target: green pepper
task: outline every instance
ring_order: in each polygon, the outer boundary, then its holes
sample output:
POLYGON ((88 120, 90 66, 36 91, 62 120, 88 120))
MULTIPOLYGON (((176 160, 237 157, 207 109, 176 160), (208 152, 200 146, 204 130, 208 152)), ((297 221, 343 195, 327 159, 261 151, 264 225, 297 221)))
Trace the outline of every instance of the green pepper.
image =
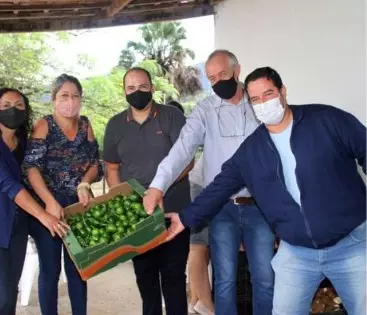
POLYGON ((107 244, 108 242, 108 238, 102 236, 99 240, 99 244, 107 244))
POLYGON ((116 229, 116 231, 120 233, 124 233, 126 229, 124 229, 126 228, 122 226, 118 226, 116 229))
POLYGON ((94 236, 99 236, 100 232, 98 228, 93 228, 91 231, 91 235, 94 236))
POLYGON ((92 226, 98 228, 102 226, 103 226, 101 221, 97 220, 96 218, 92 218, 91 221, 92 226))
POLYGON ((92 239, 96 241, 97 243, 100 237, 99 235, 92 235, 91 238, 92 239))
POLYGON ((88 232, 83 228, 81 229, 76 229, 77 233, 78 233, 83 237, 87 236, 88 232))
POLYGON ((84 224, 82 222, 78 222, 74 225, 76 229, 83 229, 84 228, 84 224))
POLYGON ((129 235, 133 233, 134 231, 129 227, 126 232, 127 235, 129 235))
POLYGON ((113 233, 116 231, 116 226, 114 224, 110 223, 106 226, 106 231, 112 234, 113 233))
POLYGON ((113 204, 114 204, 112 200, 110 200, 107 202, 107 206, 109 209, 113 208, 113 204))
POLYGON ((129 210, 131 206, 131 201, 129 200, 125 200, 123 204, 124 204, 124 208, 127 210, 129 210))
POLYGON ((123 201, 123 198, 120 196, 118 196, 113 199, 119 204, 123 201))
POLYGON ((121 234, 117 233, 113 234, 112 238, 114 242, 120 240, 122 238, 121 234))
POLYGON ((139 212, 139 216, 144 219, 148 217, 149 216, 145 211, 143 212, 139 212))
POLYGON ((133 223, 137 222, 137 220, 135 216, 130 216, 128 219, 129 225, 133 224, 133 223))
POLYGON ((108 212, 107 214, 106 212, 103 217, 102 216, 101 221, 102 221, 107 223, 109 216, 108 212))
POLYGON ((144 210, 143 205, 137 202, 132 202, 131 205, 131 209, 137 212, 144 210))
POLYGON ((91 213, 93 217, 97 219, 101 217, 102 215, 101 210, 96 207, 94 208, 92 208, 91 213))
POLYGON ((137 201, 139 201, 141 197, 135 192, 133 193, 129 196, 129 198, 132 202, 137 201))
POLYGON ((114 213, 118 215, 122 215, 124 211, 123 208, 124 207, 119 206, 118 207, 117 206, 114 212, 114 213))
POLYGON ((91 239, 89 242, 89 246, 92 246, 90 247, 97 245, 97 242, 95 240, 91 239))

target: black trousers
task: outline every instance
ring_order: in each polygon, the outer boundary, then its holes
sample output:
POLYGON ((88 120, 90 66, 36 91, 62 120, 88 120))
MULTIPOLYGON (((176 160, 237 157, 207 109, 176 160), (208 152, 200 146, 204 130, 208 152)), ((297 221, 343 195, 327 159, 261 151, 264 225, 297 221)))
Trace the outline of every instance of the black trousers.
POLYGON ((28 217, 21 209, 16 214, 14 222, 10 245, 8 249, 0 248, 0 315, 15 315, 18 290, 18 285, 21 275, 25 258, 28 235, 28 217))
POLYGON ((186 266, 189 250, 189 241, 190 235, 189 230, 186 230, 175 237, 172 241, 165 243, 154 249, 141 255, 135 257, 133 260, 137 283, 143 303, 143 315, 162 315, 162 303, 161 292, 163 292, 166 308, 166 315, 187 315, 186 274, 185 275, 186 266))

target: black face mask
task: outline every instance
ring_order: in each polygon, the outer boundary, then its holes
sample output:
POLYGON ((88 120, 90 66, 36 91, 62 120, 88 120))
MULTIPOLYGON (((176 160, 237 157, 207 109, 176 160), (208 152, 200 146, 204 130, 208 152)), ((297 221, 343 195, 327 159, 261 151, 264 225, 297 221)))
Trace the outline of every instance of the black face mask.
POLYGON ((133 107, 138 110, 143 110, 148 104, 152 99, 152 92, 150 91, 148 92, 144 91, 138 90, 128 95, 126 95, 126 99, 129 104, 133 107))
POLYGON ((223 99, 227 100, 232 98, 236 93, 238 84, 234 77, 235 76, 231 76, 233 77, 227 80, 221 80, 219 81, 213 86, 212 87, 215 93, 222 99, 223 99))
POLYGON ((4 125, 6 127, 10 129, 16 129, 24 123, 27 115, 26 110, 21 110, 15 107, 14 107, 9 108, 4 110, 0 110, 0 123, 4 125))

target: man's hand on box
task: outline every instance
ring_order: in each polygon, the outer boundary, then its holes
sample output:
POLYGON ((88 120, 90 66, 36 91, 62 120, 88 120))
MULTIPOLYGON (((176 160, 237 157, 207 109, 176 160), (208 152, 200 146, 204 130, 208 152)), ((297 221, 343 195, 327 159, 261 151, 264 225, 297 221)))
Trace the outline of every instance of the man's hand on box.
POLYGON ((163 192, 158 189, 154 188, 149 188, 145 193, 143 199, 143 203, 145 210, 149 216, 150 215, 151 215, 158 204, 163 211, 163 192))
POLYGON ((170 241, 171 240, 184 230, 185 228, 180 219, 179 215, 176 213, 168 213, 164 215, 166 216, 165 217, 170 219, 171 221, 170 227, 168 229, 168 234, 166 240, 166 241, 170 241))

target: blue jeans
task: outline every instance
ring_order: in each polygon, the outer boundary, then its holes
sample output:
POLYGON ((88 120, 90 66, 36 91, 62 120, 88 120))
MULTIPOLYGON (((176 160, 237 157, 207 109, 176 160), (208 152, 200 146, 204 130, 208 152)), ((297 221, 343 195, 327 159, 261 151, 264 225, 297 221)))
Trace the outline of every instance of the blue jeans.
POLYGON ((15 216, 13 228, 9 248, 0 248, 0 315, 15 315, 16 311, 16 306, 18 291, 18 285, 22 272, 26 251, 28 232, 28 215, 21 210, 18 210, 15 216))
POLYGON ((221 212, 214 218, 210 225, 210 242, 211 256, 215 278, 215 314, 222 315, 237 315, 236 298, 236 286, 238 262, 238 254, 241 241, 245 247, 248 259, 253 289, 253 315, 270 315, 272 308, 274 278, 274 274, 270 263, 274 255, 274 247, 275 237, 258 208, 254 205, 239 206, 230 201, 223 207, 221 212))
MULTIPOLYGON (((56 236, 53 238, 47 229, 35 219, 30 219, 29 231, 36 244, 39 258, 40 269, 39 273, 38 286, 39 301, 42 315, 57 315, 58 286, 61 269, 61 251, 64 247, 64 263, 65 271, 68 281, 68 289, 71 305, 73 315, 87 315, 87 283, 81 279, 79 274, 60 238, 56 236)), ((77 198, 67 198, 57 198, 59 203, 64 207, 77 201, 77 198)))
POLYGON ((321 281, 326 277, 331 281, 341 299, 349 315, 362 315, 366 314, 366 223, 363 223, 336 244, 330 247, 322 249, 314 249, 291 245, 283 241, 280 242, 280 246, 278 251, 272 262, 272 265, 275 272, 275 286, 273 315, 308 315, 313 297, 321 281))

